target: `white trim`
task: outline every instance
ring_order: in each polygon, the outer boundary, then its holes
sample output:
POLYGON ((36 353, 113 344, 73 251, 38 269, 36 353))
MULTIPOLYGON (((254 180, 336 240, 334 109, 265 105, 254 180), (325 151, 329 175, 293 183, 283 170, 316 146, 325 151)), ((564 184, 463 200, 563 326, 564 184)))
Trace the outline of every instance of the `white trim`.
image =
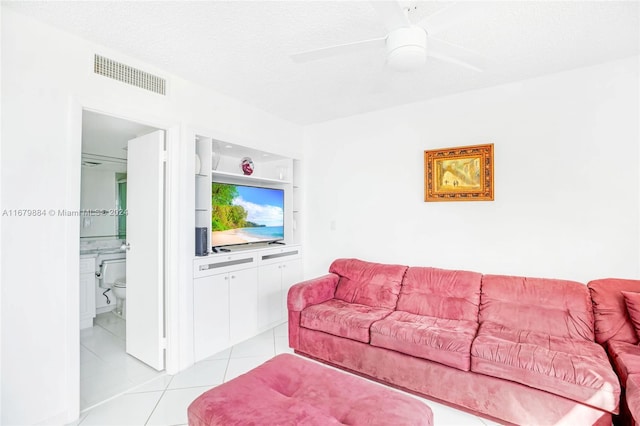
MULTIPOLYGON (((64 222, 66 239, 64 245, 65 249, 63 256, 66 267, 66 313, 65 347, 66 355, 66 378, 65 389, 68 400, 66 408, 66 422, 74 421, 79 415, 80 405, 80 354, 79 341, 80 337, 79 310, 79 241, 80 217, 67 217, 64 222)), ((66 161, 67 165, 66 170, 65 206, 74 211, 80 210, 81 147, 82 133, 82 108, 75 98, 70 97, 68 104, 67 129, 69 142, 67 146, 66 161)))
POLYGON ((180 178, 184 172, 180 164, 181 130, 180 126, 175 126, 166 130, 165 143, 166 164, 165 175, 165 310, 165 369, 168 374, 175 374, 181 370, 180 363, 181 334, 179 326, 181 322, 182 313, 180 299, 180 261, 182 248, 180 241, 184 233, 180 227, 180 219, 184 205, 180 203, 180 195, 179 184, 180 178))
MULTIPOLYGON (((73 210, 80 210, 80 173, 82 134, 82 111, 85 110, 120 118, 164 130, 166 134, 165 139, 166 146, 180 146, 180 127, 174 121, 141 115, 139 111, 133 110, 126 106, 107 104, 97 98, 72 98, 69 104, 68 117, 69 117, 68 136, 69 142, 67 156, 67 191, 66 206, 73 210)), ((80 382, 79 333, 79 218, 68 218, 67 225, 68 229, 64 255, 67 266, 67 294, 75 294, 75 298, 68 298, 65 314, 66 318, 65 343, 68 361, 65 366, 66 376, 66 423, 79 419, 80 382)), ((180 204, 172 206, 166 204, 165 231, 169 228, 165 238, 165 327, 167 344, 165 370, 178 372, 179 359, 170 354, 179 353, 180 340, 175 329, 168 324, 180 323, 179 310, 170 308, 175 304, 173 299, 179 286, 176 274, 168 274, 167 270, 173 270, 181 258, 176 257, 177 249, 166 249, 174 246, 175 234, 180 233, 175 218, 179 218, 180 204)), ((165 179, 165 198, 167 203, 171 201, 171 188, 175 185, 174 180, 179 179, 180 167, 176 167, 169 172, 175 159, 169 155, 167 163, 167 171, 165 179)))
POLYGON ((195 217, 194 213, 195 205, 195 133, 183 124, 181 134, 181 144, 172 151, 169 151, 169 158, 176 160, 180 173, 172 182, 176 185, 175 198, 176 206, 180 206, 175 217, 176 225, 173 229, 178 234, 175 238, 174 252, 177 260, 174 271, 176 278, 182 285, 174 288, 173 299, 178 305, 181 314, 178 322, 174 322, 175 332, 180 338, 180 345, 170 345, 179 361, 170 372, 175 372, 183 370, 194 364, 193 339, 193 260, 195 253, 195 217))

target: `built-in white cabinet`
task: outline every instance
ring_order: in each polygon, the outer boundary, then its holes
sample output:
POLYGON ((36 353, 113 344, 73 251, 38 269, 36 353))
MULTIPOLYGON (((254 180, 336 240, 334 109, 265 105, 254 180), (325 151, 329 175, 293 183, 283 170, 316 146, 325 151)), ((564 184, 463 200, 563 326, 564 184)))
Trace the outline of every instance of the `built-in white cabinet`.
POLYGON ((230 338, 232 345, 252 337, 257 334, 257 327, 258 285, 257 272, 256 268, 251 268, 237 271, 230 273, 229 281, 230 291, 229 303, 230 315, 230 338))
POLYGON ((248 339, 269 328, 286 321, 287 314, 286 303, 286 294, 292 285, 302 280, 302 257, 301 246, 293 245, 275 248, 265 247, 240 250, 236 252, 215 254, 194 259, 194 290, 193 294, 194 344, 194 357, 196 362, 210 356, 244 340, 248 339))
POLYGON ((93 320, 96 314, 96 306, 95 289, 96 285, 95 268, 95 257, 89 257, 85 258, 80 258, 79 292, 80 318, 80 329, 89 328, 93 326, 93 320))
POLYGON ((228 347, 229 342, 229 274, 220 274, 194 279, 194 353, 196 362, 228 347))
POLYGON ((302 281, 303 275, 301 246, 292 246, 275 249, 269 249, 262 251, 258 254, 259 265, 258 270, 258 329, 263 330, 287 321, 287 310, 286 301, 289 288, 296 283, 302 281))
POLYGON ((287 320, 286 296, 290 287, 303 279, 301 243, 302 197, 301 160, 218 140, 198 133, 194 133, 196 157, 194 163, 195 174, 193 207, 195 211, 195 228, 207 228, 208 255, 194 258, 193 283, 193 320, 194 360, 199 361, 287 320), (211 253, 212 182, 280 189, 284 192, 284 244, 253 243, 248 245, 223 247, 224 252, 211 253), (251 158, 255 169, 251 175, 244 175, 240 164, 245 157, 251 158))
POLYGON ((281 303, 281 296, 282 290, 281 277, 282 273, 281 270, 282 266, 279 262, 278 264, 267 265, 259 267, 258 278, 259 282, 258 293, 258 324, 260 329, 266 328, 271 324, 277 323, 282 320, 281 303))
POLYGON ((257 258, 254 252, 215 255, 199 258, 194 261, 194 352, 195 361, 201 360, 257 334, 257 258))
POLYGON ((195 198, 194 202, 195 212, 195 227, 207 227, 208 245, 210 250, 211 220, 211 182, 217 182, 280 189, 284 190, 284 241, 288 244, 300 244, 302 240, 302 213, 301 160, 225 142, 201 135, 195 135, 195 198), (242 160, 247 157, 252 159, 254 170, 251 175, 244 175, 240 165, 242 160))

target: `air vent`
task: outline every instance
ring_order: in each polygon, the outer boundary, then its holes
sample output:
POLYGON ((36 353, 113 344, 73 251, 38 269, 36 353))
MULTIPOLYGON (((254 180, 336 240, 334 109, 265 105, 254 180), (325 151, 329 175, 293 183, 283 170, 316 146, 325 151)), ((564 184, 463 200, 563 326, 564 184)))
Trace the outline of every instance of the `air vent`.
POLYGON ((94 60, 94 72, 98 74, 141 88, 162 95, 166 95, 166 80, 162 78, 127 65, 99 55, 95 55, 94 60))

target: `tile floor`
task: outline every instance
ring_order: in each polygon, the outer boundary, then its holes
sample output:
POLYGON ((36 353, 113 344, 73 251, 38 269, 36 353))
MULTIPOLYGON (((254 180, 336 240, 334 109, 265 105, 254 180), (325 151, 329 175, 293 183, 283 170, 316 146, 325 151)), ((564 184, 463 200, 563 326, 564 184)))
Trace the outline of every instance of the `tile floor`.
MULTIPOLYGON (((174 376, 166 375, 155 378, 104 403, 83 412, 78 421, 72 424, 85 426, 94 425, 163 425, 167 426, 187 424, 187 407, 197 396, 214 386, 228 381, 244 373, 280 353, 293 353, 288 346, 287 325, 283 324, 196 364, 190 368, 174 376)), ((434 414, 434 424, 438 426, 450 425, 481 426, 493 425, 497 424, 431 401, 424 400, 431 408, 434 414)))
POLYGON ((85 329, 80 331, 80 381, 80 409, 84 410, 107 399, 164 374, 164 372, 159 372, 125 353, 125 342, 126 324, 124 320, 108 312, 97 315, 92 328, 85 329))

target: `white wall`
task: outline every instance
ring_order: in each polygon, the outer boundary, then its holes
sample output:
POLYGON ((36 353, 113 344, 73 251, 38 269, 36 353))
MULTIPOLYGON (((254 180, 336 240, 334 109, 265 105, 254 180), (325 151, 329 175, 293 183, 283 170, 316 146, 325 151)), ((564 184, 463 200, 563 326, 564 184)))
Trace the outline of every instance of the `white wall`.
POLYGON ((361 115, 305 128, 306 194, 306 276, 325 274, 331 261, 339 257, 355 257, 373 261, 473 270, 480 272, 573 279, 583 282, 607 276, 639 278, 639 154, 638 59, 630 59, 361 115), (495 202, 423 202, 423 150, 494 142, 495 146, 495 202))
MULTIPOLYGON (((80 105, 157 127, 188 126, 214 130, 217 138, 284 155, 300 157, 301 128, 263 112, 115 52, 59 31, 13 12, 2 4, 2 106, 1 188, 3 209, 80 209, 80 118, 76 111, 80 105), (95 52, 169 78, 169 94, 164 97, 93 74, 93 56, 95 52)), ((79 403, 69 403, 68 399, 78 387, 77 367, 79 338, 78 329, 78 269, 79 221, 77 217, 44 216, 40 217, 2 217, 2 307, 1 353, 2 367, 2 424, 61 423, 75 419, 79 403)), ((178 150, 184 164, 193 165, 193 153, 188 159, 184 143, 178 150)), ((175 217, 170 226, 179 227, 188 222, 175 217)), ((193 234, 193 222, 183 233, 193 234)), ((183 288, 191 284, 181 276, 183 288)), ((175 191, 180 185, 173 182, 169 184, 175 191)), ((194 210, 182 212, 192 218, 194 210)))

